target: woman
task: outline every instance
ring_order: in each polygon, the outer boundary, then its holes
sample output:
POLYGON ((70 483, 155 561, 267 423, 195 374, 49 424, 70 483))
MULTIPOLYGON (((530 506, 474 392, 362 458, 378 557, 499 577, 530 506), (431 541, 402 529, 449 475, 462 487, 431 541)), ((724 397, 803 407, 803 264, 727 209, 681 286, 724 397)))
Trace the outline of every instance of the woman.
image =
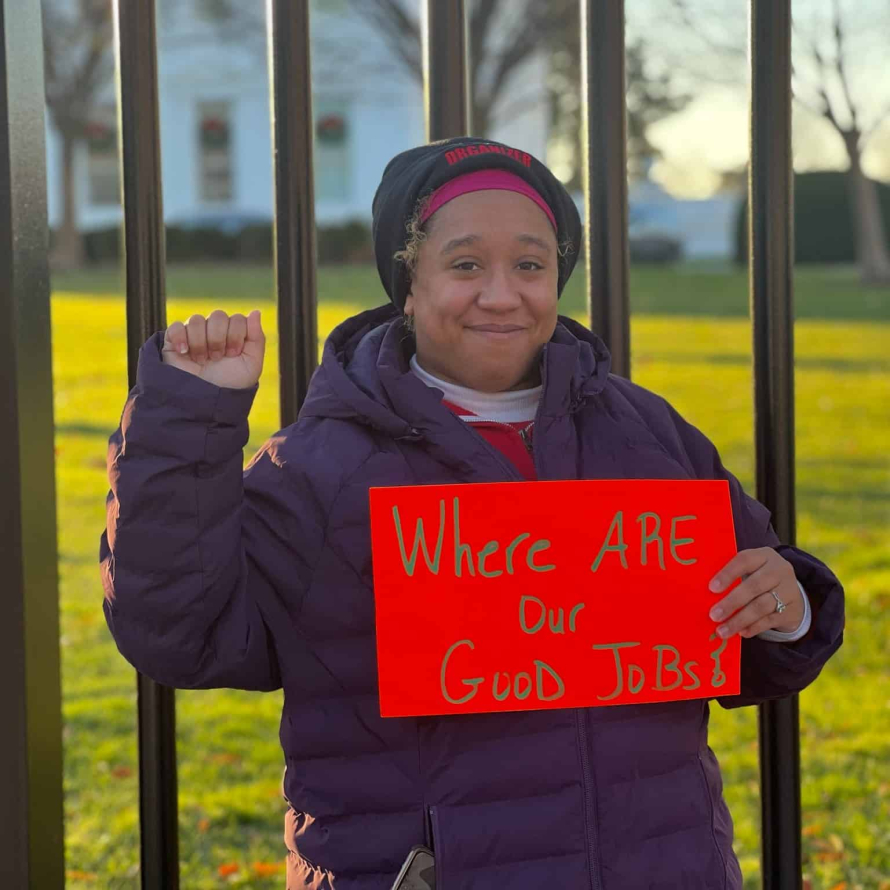
POLYGON ((368 487, 539 479, 656 478, 729 480, 739 554, 711 581, 717 632, 742 635, 742 694, 717 700, 728 708, 797 693, 814 680, 843 637, 843 592, 835 576, 816 558, 777 541, 766 510, 722 466, 713 445, 659 397, 609 372, 609 356, 602 342, 586 328, 557 314, 557 300, 574 266, 582 230, 574 203, 548 168, 526 153, 481 139, 459 138, 411 149, 389 162, 373 204, 377 267, 392 304, 346 320, 331 334, 297 422, 271 439, 241 475, 248 416, 262 368, 264 343, 259 314, 195 316, 152 337, 141 350, 137 380, 110 446, 108 523, 101 554, 107 620, 121 653, 139 670, 163 684, 183 688, 285 689, 280 735, 286 762, 288 888, 389 888, 413 844, 433 847, 439 888, 603 888, 741 888, 717 761, 707 743, 708 701, 382 720, 377 695, 368 487))

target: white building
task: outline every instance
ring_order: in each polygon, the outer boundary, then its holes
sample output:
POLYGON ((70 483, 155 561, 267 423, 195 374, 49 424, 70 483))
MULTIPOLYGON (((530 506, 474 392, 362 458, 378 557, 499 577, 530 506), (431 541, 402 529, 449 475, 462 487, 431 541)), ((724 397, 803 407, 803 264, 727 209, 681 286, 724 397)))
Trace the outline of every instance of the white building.
MULTIPOLYGON (((273 210, 273 183, 265 25, 260 14, 237 40, 226 38, 196 12, 198 0, 160 0, 159 49, 160 117, 165 219, 170 223, 215 223, 221 226, 271 220, 273 210)), ((344 0, 315 0, 311 9, 316 220, 321 226, 353 219, 370 220, 372 199, 386 163, 397 153, 425 141, 422 88, 390 51, 383 37, 344 0)), ((629 216, 631 237, 671 236, 681 242, 686 259, 733 256, 734 224, 741 196, 723 195, 700 201, 679 200, 647 178, 629 188, 629 216)), ((89 143, 80 145, 75 164, 77 216, 80 229, 89 231, 116 225, 121 220, 114 88, 111 82, 92 123, 89 143)), ((528 58, 507 83, 490 137, 546 160, 549 125, 546 58, 541 54, 528 58)), ((57 135, 48 123, 48 188, 50 225, 57 226, 61 218, 61 146, 57 135)), ((494 35, 510 31, 497 25, 492 30, 494 35)))
POLYGON ((629 231, 631 238, 653 238, 666 237, 678 240, 682 244, 683 257, 688 260, 711 259, 725 259, 734 256, 737 218, 742 199, 742 194, 721 193, 705 199, 679 199, 667 192, 656 182, 649 178, 648 171, 645 177, 629 187, 629 231))
MULTIPOLYGON (((213 219, 227 221, 271 219, 273 207, 272 153, 269 117, 270 100, 264 25, 258 16, 256 30, 237 41, 223 40, 213 25, 201 19, 194 0, 176 0, 161 7, 159 30, 159 75, 161 141, 165 217, 168 223, 213 219)), ((425 141, 422 89, 370 25, 341 0, 320 0, 312 6, 312 50, 316 219, 322 225, 356 218, 370 220, 372 199, 386 163, 397 153, 425 141)), ((84 232, 114 225, 120 221, 114 90, 111 83, 93 123, 89 143, 81 146, 75 164, 78 222, 84 232)), ((490 136, 544 158, 548 116, 545 87, 546 61, 536 55, 523 64, 507 88, 502 104, 514 115, 508 126, 496 126, 490 136)), ((61 218, 61 148, 57 135, 48 124, 48 181, 50 225, 57 226, 61 218)))

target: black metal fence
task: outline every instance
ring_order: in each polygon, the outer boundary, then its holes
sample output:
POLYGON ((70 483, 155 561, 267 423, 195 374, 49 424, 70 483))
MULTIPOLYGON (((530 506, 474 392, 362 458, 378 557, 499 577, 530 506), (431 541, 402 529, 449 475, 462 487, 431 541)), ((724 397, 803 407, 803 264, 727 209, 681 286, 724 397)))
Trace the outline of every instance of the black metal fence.
MULTIPOLYGON (((0 736, 0 887, 55 889, 64 886, 61 719, 51 363, 45 186, 43 85, 39 2, 0 0, 0 423, 7 432, 0 440, 0 550, 4 557, 0 610, 0 711, 7 722, 0 736)), ((791 544, 795 534, 790 111, 790 0, 750 0, 751 50, 750 282, 753 325, 758 498, 772 510, 779 536, 791 544)), ((281 425, 294 421, 316 362, 316 289, 308 0, 268 0, 276 209, 275 260, 278 304, 281 425)), ((591 325, 608 341, 617 373, 630 374, 623 0, 581 0, 587 276, 591 325)), ((138 348, 151 333, 166 326, 155 10, 151 0, 115 3, 123 178, 129 377, 133 385, 138 348)), ((175 890, 179 887, 174 692, 139 675, 138 698, 142 886, 148 890, 175 890)), ((799 755, 797 698, 793 697, 760 707, 763 884, 771 890, 801 887, 799 755)), ((431 140, 470 132, 465 0, 425 0, 424 56, 427 135, 431 140)))

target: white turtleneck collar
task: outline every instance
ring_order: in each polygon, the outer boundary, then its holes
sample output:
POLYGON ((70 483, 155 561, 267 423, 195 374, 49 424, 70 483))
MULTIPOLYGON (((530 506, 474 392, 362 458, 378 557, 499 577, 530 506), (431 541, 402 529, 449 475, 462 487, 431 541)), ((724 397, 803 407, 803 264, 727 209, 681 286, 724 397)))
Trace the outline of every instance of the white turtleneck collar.
POLYGON ((442 380, 426 371, 420 366, 414 354, 410 361, 411 372, 428 386, 441 390, 446 401, 462 408, 481 418, 506 423, 520 423, 534 420, 542 392, 542 385, 531 388, 494 393, 483 392, 461 386, 442 380))

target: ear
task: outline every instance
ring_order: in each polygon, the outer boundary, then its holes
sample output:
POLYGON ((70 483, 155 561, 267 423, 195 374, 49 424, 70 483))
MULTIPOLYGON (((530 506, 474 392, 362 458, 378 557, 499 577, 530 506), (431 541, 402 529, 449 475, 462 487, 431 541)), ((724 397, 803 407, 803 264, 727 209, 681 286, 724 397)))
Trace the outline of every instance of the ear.
POLYGON ((405 300, 403 312, 406 316, 413 316, 415 311, 415 298, 412 291, 409 290, 405 300))

